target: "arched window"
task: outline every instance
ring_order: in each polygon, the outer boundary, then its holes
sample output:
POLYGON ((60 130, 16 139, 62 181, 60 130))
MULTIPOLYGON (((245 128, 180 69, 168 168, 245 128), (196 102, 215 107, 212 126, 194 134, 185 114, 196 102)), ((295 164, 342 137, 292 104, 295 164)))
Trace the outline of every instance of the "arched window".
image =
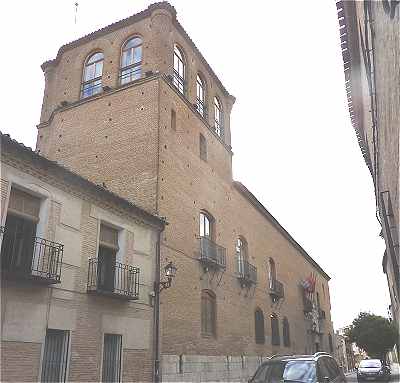
POLYGON ((248 258, 248 251, 247 242, 243 237, 239 237, 236 242, 236 250, 238 274, 241 275, 245 274, 246 265, 248 258))
POLYGON ((216 336, 216 296, 212 291, 208 290, 202 290, 201 297, 201 323, 202 335, 209 336, 216 336))
POLYGON ((103 53, 98 52, 93 54, 88 57, 85 63, 83 74, 83 78, 81 90, 81 98, 85 98, 101 92, 102 90, 102 76, 104 57, 103 53))
POLYGON ((265 336, 264 321, 264 317, 263 313, 261 309, 257 308, 255 311, 255 340, 256 344, 264 344, 265 342, 265 336))
POLYGON ((282 322, 283 328, 283 343, 285 347, 290 347, 290 333, 289 322, 286 316, 283 320, 282 322))
POLYGON ((213 235, 213 219, 208 213, 204 212, 200 212, 200 228, 199 226, 200 232, 199 231, 200 237, 205 237, 211 239, 212 239, 213 235))
POLYGON ((200 157, 203 161, 207 161, 207 143, 205 138, 200 132, 199 141, 200 157))
POLYGON ((269 275, 269 283, 270 289, 274 289, 276 277, 276 269, 274 260, 271 258, 269 258, 269 271, 268 269, 269 275))
POLYGON ((142 39, 139 36, 133 37, 126 41, 122 48, 121 59, 120 78, 120 82, 122 85, 131 82, 140 78, 141 77, 142 63, 142 39))
POLYGON ((173 78, 173 83, 180 93, 184 94, 185 90, 185 75, 186 77, 185 59, 184 55, 181 49, 176 45, 174 47, 174 54, 173 61, 174 65, 173 78))
POLYGON ((222 137, 223 135, 223 124, 222 111, 222 107, 220 102, 217 97, 214 97, 214 129, 218 136, 222 137))
POLYGON ((196 100, 197 110, 199 114, 203 117, 204 117, 205 113, 205 83, 201 76, 198 73, 196 83, 196 100))
POLYGON ((279 321, 277 316, 274 312, 270 317, 271 319, 271 335, 272 333, 271 341, 272 345, 280 345, 279 325, 279 321))
POLYGON ((329 332, 328 336, 329 346, 330 353, 332 354, 334 350, 333 345, 333 341, 332 336, 329 332))

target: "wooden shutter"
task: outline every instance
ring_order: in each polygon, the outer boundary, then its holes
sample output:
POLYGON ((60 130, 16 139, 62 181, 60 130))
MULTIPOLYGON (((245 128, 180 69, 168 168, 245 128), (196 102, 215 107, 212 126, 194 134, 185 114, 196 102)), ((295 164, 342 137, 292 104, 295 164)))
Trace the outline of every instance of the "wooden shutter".
POLYGON ((100 246, 104 246, 117 250, 119 249, 118 244, 118 230, 115 229, 110 227, 103 224, 101 224, 100 229, 100 246))
POLYGON ((11 188, 9 204, 8 211, 12 213, 34 221, 39 221, 40 202, 40 198, 34 196, 30 194, 15 188, 11 188))

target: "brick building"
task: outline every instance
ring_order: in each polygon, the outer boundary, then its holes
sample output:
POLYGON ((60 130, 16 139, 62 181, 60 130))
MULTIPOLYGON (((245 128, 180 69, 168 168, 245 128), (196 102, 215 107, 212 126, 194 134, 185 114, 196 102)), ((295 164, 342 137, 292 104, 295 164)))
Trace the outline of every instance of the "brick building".
POLYGON ((156 276, 156 245, 164 225, 163 221, 120 197, 43 157, 6 136, 1 134, 1 267, 2 271, 1 290, 1 382, 41 381, 45 382, 66 381, 150 381, 152 377, 154 304, 151 293, 156 276))
POLYGON ((163 2, 151 5, 145 10, 61 47, 55 59, 44 63, 45 85, 41 120, 38 126, 37 151, 47 158, 58 162, 98 184, 103 184, 115 193, 167 219, 169 224, 162 236, 161 245, 162 264, 172 261, 179 268, 173 286, 161 294, 163 379, 173 381, 235 379, 248 377, 264 356, 279 353, 309 353, 318 350, 333 351, 328 276, 243 184, 232 179, 232 154, 230 128, 230 113, 235 99, 223 85, 176 18, 176 11, 170 4, 163 2))
POLYGON ((399 240, 400 234, 399 218, 400 216, 399 195, 400 101, 400 7, 398 1, 337 1, 341 42, 343 53, 346 87, 351 121, 356 133, 360 148, 373 180, 376 200, 376 215, 382 227, 381 236, 385 239, 386 248, 382 262, 383 270, 386 275, 391 299, 392 319, 399 324, 400 314, 399 240))

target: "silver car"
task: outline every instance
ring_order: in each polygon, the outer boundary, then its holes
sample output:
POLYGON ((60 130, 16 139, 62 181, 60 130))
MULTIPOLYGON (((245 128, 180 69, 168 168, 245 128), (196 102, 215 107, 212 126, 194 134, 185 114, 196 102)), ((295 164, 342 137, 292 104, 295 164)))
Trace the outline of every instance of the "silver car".
POLYGON ((357 378, 358 382, 366 381, 370 380, 372 381, 376 380, 380 381, 389 380, 390 376, 387 368, 382 363, 379 359, 366 359, 361 361, 357 370, 357 378))

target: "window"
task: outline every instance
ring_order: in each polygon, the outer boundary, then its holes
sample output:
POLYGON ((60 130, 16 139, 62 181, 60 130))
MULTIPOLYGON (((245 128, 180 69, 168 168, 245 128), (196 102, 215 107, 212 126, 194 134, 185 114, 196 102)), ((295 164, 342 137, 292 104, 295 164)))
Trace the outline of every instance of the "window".
POLYGON ((212 234, 213 229, 212 226, 213 221, 212 217, 208 214, 204 212, 200 212, 200 237, 205 237, 211 239, 212 239, 213 232, 212 234))
POLYGON ((173 83, 180 93, 184 94, 185 90, 185 75, 186 77, 185 70, 185 60, 184 55, 180 48, 176 45, 174 47, 174 53, 173 62, 174 66, 173 75, 173 83))
POLYGON ((118 231, 115 229, 105 225, 101 223, 100 229, 100 233, 98 255, 97 280, 97 286, 98 290, 108 291, 113 292, 114 290, 116 255, 119 249, 118 244, 118 231))
POLYGON ((171 130, 172 128, 175 132, 176 130, 176 114, 175 110, 171 109, 171 130))
POLYGON ((329 347, 330 353, 333 353, 333 341, 332 336, 329 332, 328 337, 329 347))
POLYGON ((269 283, 270 289, 274 289, 275 285, 276 275, 276 268, 274 260, 271 258, 269 258, 269 283))
POLYGON ((264 317, 263 313, 261 309, 257 308, 255 312, 255 340, 256 344, 264 344, 265 342, 264 318, 264 317))
POLYGON ((222 112, 222 108, 220 103, 217 97, 214 97, 214 127, 216 134, 220 137, 224 136, 223 135, 223 125, 222 112))
POLYGON ((141 77, 142 61, 142 39, 136 36, 131 38, 123 45, 121 58, 120 81, 122 85, 131 82, 140 78, 141 77))
POLYGON ((216 336, 216 299, 215 295, 212 291, 208 290, 203 290, 201 297, 201 322, 202 334, 208 336, 216 336))
POLYGON ((293 360, 289 361, 276 361, 272 360, 260 366, 255 375, 251 381, 255 383, 264 383, 287 382, 297 382, 299 383, 316 382, 316 370, 314 361, 293 360))
POLYGON ((207 145, 205 137, 201 134, 200 133, 199 140, 200 157, 203 161, 207 161, 207 145))
POLYGON ((241 275, 245 273, 245 262, 247 262, 248 255, 247 254, 247 244, 246 240, 242 237, 239 237, 236 242, 236 251, 237 259, 238 275, 239 273, 241 275))
POLYGON ((122 336, 114 334, 104 334, 103 360, 102 373, 102 382, 120 382, 121 374, 121 364, 122 342, 122 336))
POLYGON ((47 329, 46 333, 43 357, 41 379, 42 382, 65 382, 66 378, 68 354, 69 336, 69 332, 60 330, 47 329))
POLYGON ((274 313, 270 315, 271 321, 271 332, 272 336, 271 341, 272 345, 280 345, 279 325, 279 323, 277 315, 274 313))
POLYGON ((1 252, 1 265, 3 270, 12 270, 24 273, 30 274, 32 270, 32 263, 37 225, 39 219, 40 199, 19 189, 11 188, 8 208, 5 226, 5 231, 2 243, 1 252))
POLYGON ((199 114, 203 117, 204 117, 205 113, 205 84, 203 80, 199 74, 197 75, 196 86, 196 100, 197 110, 199 114))
POLYGON ((102 72, 103 68, 104 56, 102 52, 97 52, 88 57, 85 64, 84 69, 82 87, 81 94, 81 98, 85 98, 99 93, 102 91, 102 72))
POLYGON ((288 317, 284 317, 283 322, 283 343, 285 347, 290 347, 290 335, 289 322, 287 318, 288 317))

